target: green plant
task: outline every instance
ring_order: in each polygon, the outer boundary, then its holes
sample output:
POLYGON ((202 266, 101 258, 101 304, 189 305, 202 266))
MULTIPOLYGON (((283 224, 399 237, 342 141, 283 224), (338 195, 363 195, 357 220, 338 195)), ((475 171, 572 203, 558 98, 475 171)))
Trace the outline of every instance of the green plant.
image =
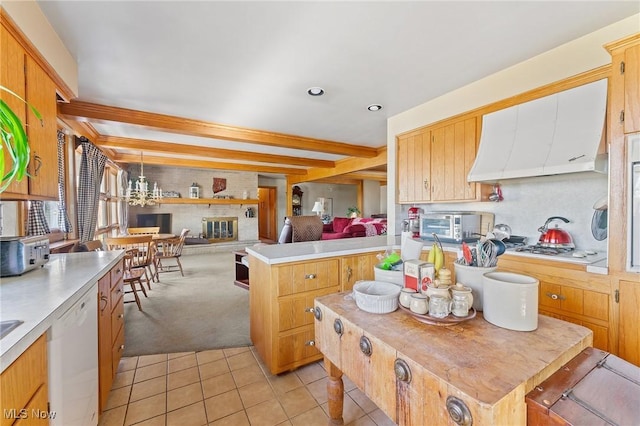
POLYGON ((352 206, 347 209, 347 217, 357 217, 361 213, 357 206, 352 206))
MULTIPOLYGON (((20 182, 27 173, 27 169, 30 159, 30 150, 28 138, 23 124, 19 118, 4 100, 0 99, 0 135, 2 139, 0 146, 0 174, 2 181, 0 185, 0 194, 15 180, 20 182), (10 169, 5 173, 6 168, 4 150, 8 153, 11 163, 10 169)), ((25 103, 31 110, 34 115, 42 122, 42 118, 39 112, 25 100, 14 92, 1 85, 0 90, 3 90, 25 103)))

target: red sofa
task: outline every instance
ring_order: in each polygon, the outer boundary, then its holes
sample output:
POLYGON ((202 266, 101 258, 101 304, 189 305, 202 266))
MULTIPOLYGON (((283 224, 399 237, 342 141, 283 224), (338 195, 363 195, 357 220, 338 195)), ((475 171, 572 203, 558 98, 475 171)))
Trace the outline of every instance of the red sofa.
POLYGON ((322 239, 324 240, 371 236, 386 234, 387 223, 385 218, 355 218, 335 217, 331 223, 323 225, 322 239))

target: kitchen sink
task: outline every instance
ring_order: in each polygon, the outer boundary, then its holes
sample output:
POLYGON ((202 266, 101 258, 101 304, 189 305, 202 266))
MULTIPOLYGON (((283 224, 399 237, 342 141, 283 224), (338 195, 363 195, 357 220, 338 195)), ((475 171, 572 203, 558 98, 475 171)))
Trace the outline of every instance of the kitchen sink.
POLYGON ((3 321, 0 321, 0 340, 17 327, 23 323, 23 321, 19 320, 7 320, 3 321))

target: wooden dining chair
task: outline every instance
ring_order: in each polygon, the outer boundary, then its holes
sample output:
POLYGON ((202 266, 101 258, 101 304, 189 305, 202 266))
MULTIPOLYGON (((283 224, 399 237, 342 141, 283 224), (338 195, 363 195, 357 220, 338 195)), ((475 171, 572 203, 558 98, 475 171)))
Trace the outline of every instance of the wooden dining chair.
POLYGON ((151 290, 151 280, 159 281, 158 274, 154 272, 155 258, 157 248, 152 236, 153 235, 141 235, 114 237, 110 237, 106 239, 107 249, 112 250, 121 249, 125 250, 133 257, 132 262, 132 269, 140 269, 144 270, 146 280, 148 289, 151 290))
POLYGON ((160 232, 160 227, 132 227, 127 229, 128 236, 129 235, 138 235, 155 234, 159 234, 160 232))
POLYGON ((133 293, 134 297, 134 300, 124 300, 124 303, 136 302, 139 310, 142 311, 141 301, 138 295, 136 286, 137 284, 146 298, 147 294, 143 284, 142 278, 145 272, 143 268, 135 268, 134 262, 135 256, 134 252, 136 249, 126 251, 124 258, 124 262, 123 283, 129 286, 130 290, 124 290, 124 294, 133 293))
POLYGON ((158 272, 170 272, 174 268, 179 268, 182 276, 184 276, 184 274, 180 259, 185 241, 186 237, 190 230, 185 228, 181 232, 180 236, 175 238, 162 240, 158 251, 156 255, 156 268, 158 272), (170 265, 166 264, 166 261, 173 259, 176 264, 170 265))

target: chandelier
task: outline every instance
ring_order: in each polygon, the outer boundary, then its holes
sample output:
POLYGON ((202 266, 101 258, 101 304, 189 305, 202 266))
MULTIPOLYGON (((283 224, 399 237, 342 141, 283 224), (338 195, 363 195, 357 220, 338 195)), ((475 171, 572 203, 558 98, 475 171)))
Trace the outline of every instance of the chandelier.
POLYGON ((149 185, 144 175, 143 153, 141 151, 141 171, 140 175, 135 183, 135 187, 134 189, 132 180, 129 180, 125 196, 127 203, 132 206, 138 206, 143 207, 149 205, 154 205, 162 199, 162 190, 158 188, 157 183, 154 183, 153 190, 149 192, 149 185))

